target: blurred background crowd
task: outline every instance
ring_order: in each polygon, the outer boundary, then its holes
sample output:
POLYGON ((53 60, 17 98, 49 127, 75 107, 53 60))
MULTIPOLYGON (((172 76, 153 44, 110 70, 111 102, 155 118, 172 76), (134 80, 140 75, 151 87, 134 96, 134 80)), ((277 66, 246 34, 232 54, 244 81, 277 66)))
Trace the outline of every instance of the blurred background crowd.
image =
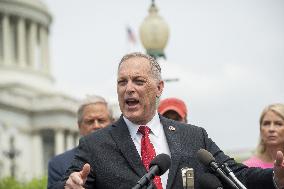
POLYGON ((284 140, 276 140, 278 135, 283 137, 281 128, 284 118, 283 106, 284 90, 281 83, 284 79, 283 71, 284 29, 284 3, 280 1, 256 1, 252 0, 236 2, 230 1, 203 1, 198 2, 182 0, 178 2, 160 1, 129 1, 122 2, 111 0, 102 1, 34 0, 0 0, 0 180, 9 177, 25 183, 27 188, 33 188, 39 182, 45 189, 48 164, 51 158, 75 147, 80 137, 80 124, 78 120, 78 109, 87 95, 92 94, 103 96, 106 100, 113 119, 117 119, 120 115, 116 94, 115 79, 119 58, 127 52, 138 51, 144 52, 156 58, 162 67, 162 76, 165 82, 165 89, 157 111, 166 117, 206 128, 210 136, 230 155, 239 161, 247 160, 246 163, 271 164, 274 152, 284 145, 284 140), (254 159, 246 160, 252 156, 254 159))

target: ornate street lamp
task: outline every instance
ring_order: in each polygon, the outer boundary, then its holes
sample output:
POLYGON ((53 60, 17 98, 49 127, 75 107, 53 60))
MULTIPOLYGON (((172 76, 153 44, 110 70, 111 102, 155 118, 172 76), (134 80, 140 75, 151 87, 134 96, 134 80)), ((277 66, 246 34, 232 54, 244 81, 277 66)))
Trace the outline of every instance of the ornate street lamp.
MULTIPOLYGON (((152 56, 152 57, 156 58, 163 70, 165 69, 165 70, 169 69, 167 64, 169 64, 165 62, 166 60, 166 56, 164 52, 164 50, 167 44, 169 38, 169 34, 170 32, 169 27, 165 20, 159 15, 158 9, 156 5, 154 0, 152 0, 151 6, 150 7, 148 11, 149 14, 147 15, 140 26, 140 38, 144 48, 146 49, 148 55, 152 56)), ((179 78, 175 77, 170 77, 167 75, 163 75, 163 80, 168 83, 171 82, 175 82, 179 81, 179 78)))
POLYGON ((15 148, 15 138, 14 134, 11 134, 9 140, 9 149, 8 151, 4 151, 3 153, 10 161, 10 169, 11 177, 15 178, 16 166, 16 162, 15 160, 18 155, 20 155, 20 151, 15 148))
POLYGON ((164 57, 165 58, 164 48, 165 48, 168 41, 169 33, 169 28, 167 24, 164 20, 158 13, 158 9, 155 4, 154 0, 152 0, 152 3, 149 9, 149 15, 145 18, 140 27, 140 38, 142 43, 148 54, 156 58, 160 57, 164 57))

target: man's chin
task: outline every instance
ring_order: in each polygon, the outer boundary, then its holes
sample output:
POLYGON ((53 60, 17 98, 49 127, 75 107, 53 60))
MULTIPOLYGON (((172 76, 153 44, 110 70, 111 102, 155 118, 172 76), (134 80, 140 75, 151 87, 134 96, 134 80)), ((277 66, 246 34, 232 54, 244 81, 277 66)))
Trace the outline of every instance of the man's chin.
POLYGON ((124 115, 127 119, 133 123, 138 124, 139 122, 139 117, 141 120, 141 116, 139 116, 136 114, 130 113, 132 114, 128 114, 124 115))
POLYGON ((136 122, 138 118, 136 117, 138 116, 129 115, 131 116, 125 116, 126 118, 132 122, 136 122))

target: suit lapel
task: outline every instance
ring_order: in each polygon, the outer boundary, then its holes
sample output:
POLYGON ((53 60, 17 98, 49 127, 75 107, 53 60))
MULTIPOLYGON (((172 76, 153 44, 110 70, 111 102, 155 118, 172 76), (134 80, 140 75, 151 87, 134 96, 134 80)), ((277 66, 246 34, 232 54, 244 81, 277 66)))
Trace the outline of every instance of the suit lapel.
POLYGON ((167 120, 160 116, 160 119, 164 129, 165 135, 166 136, 170 152, 171 152, 171 166, 169 172, 167 184, 167 189, 170 189, 172 186, 174 180, 178 171, 178 166, 180 161, 181 155, 181 146, 180 137, 179 128, 170 124, 167 120))
MULTIPOLYGON (((141 159, 132 140, 126 124, 121 116, 117 122, 112 125, 113 129, 111 129, 111 134, 118 147, 125 158, 128 162, 131 167, 136 173, 141 178, 146 172, 146 170, 142 163, 141 159)), ((167 189, 171 188, 174 180, 178 171, 178 168, 181 156, 181 151, 180 132, 178 127, 172 125, 164 118, 160 116, 161 123, 162 123, 165 134, 171 154, 171 166, 169 172, 167 184, 167 189), (171 125, 175 130, 170 129, 171 125)))
POLYGON ((126 124, 122 116, 121 116, 119 120, 117 122, 112 125, 114 129, 111 129, 111 134, 118 147, 129 164, 139 177, 142 177, 146 172, 146 170, 141 161, 139 154, 136 149, 134 142, 133 142, 126 124))

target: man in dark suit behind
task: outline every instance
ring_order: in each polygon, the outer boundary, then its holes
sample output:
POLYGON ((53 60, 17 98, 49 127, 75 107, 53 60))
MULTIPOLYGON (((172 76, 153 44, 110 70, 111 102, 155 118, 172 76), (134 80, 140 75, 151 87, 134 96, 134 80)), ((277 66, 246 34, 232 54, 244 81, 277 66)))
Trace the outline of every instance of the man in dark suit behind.
MULTIPOLYGON (((92 95, 86 97, 82 102, 79 107, 77 113, 77 122, 79 130, 81 136, 84 136, 92 132, 105 127, 110 124, 113 120, 112 111, 104 98, 99 96, 92 95)), ((51 159, 48 164, 48 189, 51 189, 56 182, 60 181, 60 180, 66 171, 68 167, 70 167, 71 163, 75 156, 76 149, 76 147, 56 156, 51 159)))
MULTIPOLYGON (((280 188, 284 186, 284 177, 283 156, 282 152, 278 152, 274 169, 274 174, 272 169, 263 170, 256 168, 249 168, 241 164, 236 163, 233 159, 225 155, 209 137, 203 128, 194 126, 189 124, 181 123, 162 117, 157 112, 157 104, 164 88, 164 84, 161 78, 161 70, 159 64, 153 58, 141 53, 132 53, 123 57, 118 68, 117 91, 120 108, 122 112, 120 119, 109 127, 100 130, 81 139, 75 158, 64 179, 53 188, 77 189, 128 189, 134 186, 139 179, 146 173, 146 168, 144 162, 145 147, 143 148, 146 136, 148 136, 156 154, 164 153, 170 155, 171 159, 171 166, 169 170, 158 179, 161 183, 155 182, 158 188, 169 189, 182 189, 181 169, 185 167, 190 167, 194 169, 195 179, 210 170, 197 161, 196 153, 201 147, 211 152, 217 161, 223 163, 227 163, 239 179, 242 182, 250 189, 271 189, 275 188, 273 180, 280 188), (147 127, 149 129, 147 134, 142 132, 140 128, 147 127)), ((200 187, 197 182, 194 189, 199 189, 200 187)))

